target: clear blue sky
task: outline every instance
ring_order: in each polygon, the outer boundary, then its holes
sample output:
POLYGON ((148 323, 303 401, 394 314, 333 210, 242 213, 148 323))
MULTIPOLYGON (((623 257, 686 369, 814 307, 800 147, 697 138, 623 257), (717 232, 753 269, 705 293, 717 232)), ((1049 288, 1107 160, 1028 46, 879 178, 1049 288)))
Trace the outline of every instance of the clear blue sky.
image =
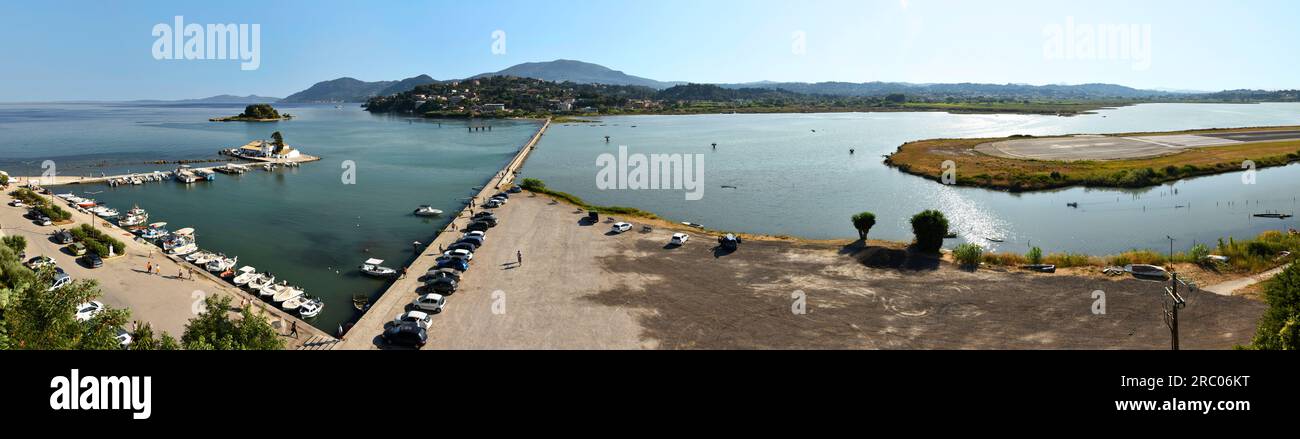
POLYGON ((651 79, 703 82, 796 81, 867 81, 1033 83, 1115 83, 1144 88, 1211 90, 1239 88, 1300 88, 1300 60, 1294 48, 1300 37, 1300 1, 1194 1, 909 0, 779 1, 759 0, 443 1, 228 1, 213 2, 93 1, 14 2, 6 5, 0 15, 3 66, 0 70, 0 101, 100 99, 191 98, 222 94, 285 96, 323 80, 347 76, 365 80, 399 79, 424 73, 439 79, 457 78, 497 70, 521 62, 562 58, 589 61, 651 79), (153 25, 170 22, 179 14, 189 23, 256 23, 261 25, 261 69, 241 72, 237 61, 158 61, 151 54, 153 25), (1044 52, 1047 28, 1070 19, 1080 25, 1151 25, 1150 67, 1136 70, 1132 59, 1050 59, 1044 52), (493 30, 506 31, 506 55, 491 53, 493 30), (806 53, 792 53, 794 32, 806 34, 806 53))

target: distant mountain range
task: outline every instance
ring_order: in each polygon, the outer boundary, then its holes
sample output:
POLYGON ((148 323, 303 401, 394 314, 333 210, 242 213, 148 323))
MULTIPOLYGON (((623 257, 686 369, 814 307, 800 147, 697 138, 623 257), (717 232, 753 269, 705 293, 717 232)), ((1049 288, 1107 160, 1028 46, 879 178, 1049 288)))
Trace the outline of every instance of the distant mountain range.
POLYGON ((419 85, 438 82, 427 74, 396 81, 387 81, 367 82, 348 77, 328 81, 320 82, 303 91, 291 95, 280 101, 286 103, 327 103, 350 102, 362 102, 371 97, 389 95, 408 91, 419 85))
POLYGON ((254 95, 243 96, 227 95, 218 95, 210 97, 195 99, 171 100, 145 100, 131 101, 135 103, 166 104, 248 104, 275 103, 281 101, 281 98, 260 96, 254 95))
MULTIPOLYGON (((1028 100, 1037 99, 1076 100, 1093 100, 1188 99, 1198 96, 1217 97, 1225 92, 1193 94, 1185 91, 1159 90, 1146 90, 1111 84, 1053 85, 957 83, 949 84, 920 84, 896 82, 868 82, 864 83, 832 82, 807 83, 763 81, 737 84, 715 84, 725 89, 765 89, 811 95, 865 97, 901 94, 928 99, 970 99, 974 98, 1028 100)), ((495 72, 476 75, 468 79, 498 76, 514 76, 548 81, 648 87, 660 90, 688 84, 684 82, 661 81, 631 75, 596 64, 561 59, 556 61, 523 63, 495 72)), ((318 83, 307 89, 289 96, 281 101, 286 103, 363 102, 372 97, 385 96, 408 91, 419 85, 441 82, 426 74, 398 81, 366 82, 347 77, 318 83)), ((1239 91, 1231 96, 1246 95, 1239 91)), ((1266 95, 1270 92, 1259 91, 1259 95, 1266 95)))
POLYGON ((630 75, 600 65, 578 61, 562 59, 548 62, 534 62, 519 64, 497 72, 480 74, 468 79, 472 79, 495 76, 512 76, 558 82, 571 82, 583 84, 596 84, 642 86, 658 89, 665 89, 685 82, 666 82, 630 75))

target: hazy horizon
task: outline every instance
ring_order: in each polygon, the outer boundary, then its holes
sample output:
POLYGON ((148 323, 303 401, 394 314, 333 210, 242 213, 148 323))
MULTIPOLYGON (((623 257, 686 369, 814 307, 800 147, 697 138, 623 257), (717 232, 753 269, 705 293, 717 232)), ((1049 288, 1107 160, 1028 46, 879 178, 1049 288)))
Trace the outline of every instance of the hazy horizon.
POLYGON ((650 3, 578 1, 557 3, 538 10, 533 3, 507 0, 469 4, 438 2, 375 4, 339 1, 258 3, 239 0, 220 4, 179 4, 168 2, 26 4, 12 9, 0 21, 0 39, 23 42, 10 48, 10 58, 21 61, 0 72, 0 102, 175 100, 223 95, 284 97, 326 80, 349 77, 365 81, 396 80, 426 74, 438 79, 463 78, 527 62, 569 59, 599 64, 628 74, 657 80, 704 83, 795 82, 854 82, 1067 84, 1108 83, 1143 89, 1213 91, 1237 89, 1300 89, 1300 59, 1290 57, 1287 42, 1300 40, 1300 28, 1291 25, 1300 14, 1300 5, 1278 0, 1176 2, 1172 1, 1126 2, 1111 0, 1078 4, 1021 0, 984 3, 936 0, 816 1, 791 4, 774 0, 695 2, 673 0, 650 3), (260 28, 260 52, 255 69, 242 70, 240 59, 159 60, 151 52, 160 38, 150 33, 159 25, 171 25, 178 15, 188 24, 257 24, 260 28))

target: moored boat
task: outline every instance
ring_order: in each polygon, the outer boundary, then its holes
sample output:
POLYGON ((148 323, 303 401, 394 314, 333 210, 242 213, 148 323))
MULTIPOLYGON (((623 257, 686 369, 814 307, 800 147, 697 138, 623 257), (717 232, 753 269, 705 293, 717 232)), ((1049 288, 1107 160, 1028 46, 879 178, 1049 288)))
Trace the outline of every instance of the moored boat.
POLYGON ((299 315, 304 318, 311 318, 320 314, 324 306, 323 302, 318 298, 311 298, 306 300, 299 306, 298 311, 299 315))
POLYGON ((254 267, 248 266, 244 266, 239 269, 237 275, 232 279, 232 283, 237 286, 245 286, 259 275, 254 267))
POLYGON ((304 291, 296 287, 286 285, 282 288, 277 290, 275 294, 272 297, 272 301, 276 303, 282 303, 305 294, 304 291))
POLYGON ((247 285, 249 289, 259 291, 267 285, 272 285, 276 279, 274 275, 270 273, 263 273, 258 275, 248 281, 247 285))
POLYGON ((390 277, 399 274, 396 270, 389 267, 384 267, 380 265, 385 261, 372 258, 365 261, 360 267, 361 273, 374 277, 390 277))
POLYGON ((442 210, 436 209, 431 206, 427 205, 422 205, 412 213, 417 216, 428 217, 433 217, 441 215, 444 213, 442 210))

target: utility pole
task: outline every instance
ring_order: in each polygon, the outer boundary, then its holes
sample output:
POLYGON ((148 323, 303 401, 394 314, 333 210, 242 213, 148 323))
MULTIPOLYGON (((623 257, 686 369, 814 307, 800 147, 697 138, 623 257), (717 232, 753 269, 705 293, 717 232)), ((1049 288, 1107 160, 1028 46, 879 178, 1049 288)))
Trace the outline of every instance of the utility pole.
POLYGON ((1172 265, 1174 261, 1174 245, 1175 239, 1170 236, 1167 235, 1166 237, 1170 242, 1169 263, 1172 267, 1172 265))
POLYGON ((1180 283, 1177 273, 1173 273, 1171 280, 1171 285, 1165 288, 1166 294, 1172 303, 1165 305, 1165 323, 1169 327, 1171 335, 1171 349, 1175 351, 1179 351, 1179 338, 1178 311, 1186 306, 1186 302, 1182 296, 1178 293, 1178 284, 1180 283))

